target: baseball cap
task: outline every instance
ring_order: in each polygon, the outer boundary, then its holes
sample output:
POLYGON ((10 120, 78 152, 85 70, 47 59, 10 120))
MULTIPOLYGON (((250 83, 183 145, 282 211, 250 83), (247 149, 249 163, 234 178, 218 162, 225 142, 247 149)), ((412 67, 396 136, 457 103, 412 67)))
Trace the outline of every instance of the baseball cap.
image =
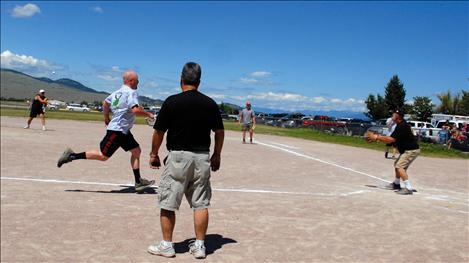
POLYGON ((46 91, 44 89, 40 89, 39 92, 40 93, 44 93, 46 91))
POLYGON ((403 110, 399 109, 397 109, 392 112, 395 113, 402 117, 404 117, 405 114, 403 110))

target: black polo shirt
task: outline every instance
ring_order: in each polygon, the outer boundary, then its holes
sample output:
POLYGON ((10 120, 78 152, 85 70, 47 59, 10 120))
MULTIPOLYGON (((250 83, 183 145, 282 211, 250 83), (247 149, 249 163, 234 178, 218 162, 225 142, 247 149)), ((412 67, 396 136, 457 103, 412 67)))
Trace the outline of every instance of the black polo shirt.
POLYGON ((224 129, 224 127, 218 106, 214 100, 196 90, 190 90, 168 97, 163 104, 158 114, 157 119, 154 125, 154 129, 162 131, 167 131, 167 143, 166 145, 168 150, 200 151, 209 151, 211 140, 210 136, 212 131, 224 129))
POLYGON ((413 134, 411 128, 409 124, 403 120, 401 123, 397 124, 397 125, 394 131, 391 135, 396 141, 395 144, 401 154, 408 150, 414 150, 419 149, 419 145, 418 145, 416 137, 413 134))

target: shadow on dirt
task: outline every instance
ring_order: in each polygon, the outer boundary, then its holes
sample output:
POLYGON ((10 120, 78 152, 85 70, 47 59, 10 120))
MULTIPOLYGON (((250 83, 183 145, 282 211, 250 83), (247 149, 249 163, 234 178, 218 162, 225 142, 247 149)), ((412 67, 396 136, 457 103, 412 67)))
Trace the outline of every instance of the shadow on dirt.
MULTIPOLYGON (((222 235, 216 234, 207 234, 205 239, 206 253, 208 255, 212 254, 217 250, 222 248, 222 246, 228 244, 233 243, 237 243, 237 241, 230 238, 223 237, 222 235)), ((184 253, 189 252, 189 242, 195 240, 194 238, 190 238, 192 239, 187 239, 181 242, 176 242, 175 241, 174 246, 176 253, 184 253)))
MULTIPOLYGON (((102 190, 96 191, 91 190, 73 189, 69 189, 63 190, 66 192, 74 192, 93 193, 98 193, 117 194, 133 194, 137 193, 135 190, 136 189, 132 186, 121 186, 125 188, 123 188, 119 190, 101 191, 102 190)), ((156 190, 153 188, 147 188, 139 192, 138 193, 139 194, 157 194, 156 190)))

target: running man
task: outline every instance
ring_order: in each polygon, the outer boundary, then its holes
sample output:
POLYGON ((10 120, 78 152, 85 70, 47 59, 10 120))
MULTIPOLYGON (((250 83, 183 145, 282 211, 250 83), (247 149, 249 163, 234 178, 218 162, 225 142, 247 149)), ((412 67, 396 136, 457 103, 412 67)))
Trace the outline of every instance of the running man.
POLYGON ((393 113, 392 118, 396 125, 395 129, 390 136, 381 136, 378 134, 370 133, 366 135, 367 142, 378 141, 388 144, 395 144, 400 154, 394 163, 395 171, 395 181, 385 186, 386 189, 395 190, 399 190, 395 193, 405 195, 412 195, 414 191, 408 177, 407 170, 412 162, 416 159, 420 152, 419 146, 415 137, 412 132, 410 125, 403 119, 404 114, 401 110, 397 110, 393 113), (401 188, 400 183, 401 178, 406 188, 401 188))
POLYGON ((137 88, 139 82, 137 73, 133 71, 126 71, 123 75, 123 81, 124 85, 118 90, 109 95, 103 102, 103 109, 104 121, 107 126, 107 132, 100 144, 100 150, 94 150, 78 153, 73 152, 70 148, 67 148, 58 161, 57 165, 59 168, 64 164, 75 160, 84 159, 105 161, 113 155, 113 153, 121 147, 126 151, 130 151, 131 155, 131 165, 135 179, 135 191, 139 193, 154 183, 154 179, 150 181, 140 177, 140 161, 141 149, 138 143, 134 138, 130 130, 134 123, 135 115, 145 116, 150 118, 154 118, 153 113, 147 112, 139 107, 137 88), (112 119, 110 119, 110 111, 112 111, 112 119))
POLYGON ((246 131, 249 131, 250 137, 250 143, 253 143, 253 137, 254 131, 256 124, 256 119, 254 111, 251 108, 251 104, 248 100, 246 103, 246 108, 241 111, 239 115, 239 124, 242 125, 243 139, 243 143, 246 143, 246 131))
POLYGON ((150 168, 159 168, 161 164, 158 154, 165 132, 168 131, 166 145, 169 152, 159 186, 160 221, 163 239, 160 243, 148 247, 148 253, 166 257, 175 257, 175 251, 172 241, 176 218, 175 212, 179 209, 184 194, 193 211, 194 227, 196 240, 189 245, 189 251, 196 259, 206 258, 205 239, 209 218, 208 208, 210 204, 211 197, 210 170, 216 171, 220 168, 221 154, 224 138, 224 128, 218 105, 210 98, 198 91, 201 75, 201 68, 197 63, 189 62, 184 65, 182 72, 180 85, 183 92, 169 97, 164 101, 155 123, 150 158, 150 168), (215 133, 215 138, 214 152, 210 158, 211 130, 215 133))
POLYGON ((47 106, 48 100, 45 95, 45 90, 41 89, 35 96, 31 105, 30 110, 30 116, 24 129, 29 129, 32 121, 35 118, 39 115, 41 119, 42 126, 42 130, 46 132, 45 120, 45 116, 44 107, 47 106))

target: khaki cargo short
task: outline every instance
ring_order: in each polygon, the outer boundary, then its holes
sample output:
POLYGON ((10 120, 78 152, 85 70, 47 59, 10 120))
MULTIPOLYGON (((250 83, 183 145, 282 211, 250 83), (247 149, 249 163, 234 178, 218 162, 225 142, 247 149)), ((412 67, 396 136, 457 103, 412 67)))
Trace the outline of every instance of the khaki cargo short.
POLYGON ((180 207, 183 195, 185 195, 190 207, 194 209, 203 209, 210 206, 211 193, 210 176, 210 159, 209 152, 198 153, 186 151, 170 151, 159 185, 159 194, 158 198, 160 208, 171 211, 176 211, 180 207))
POLYGON ((420 149, 415 149, 417 150, 408 150, 401 154, 395 162, 394 167, 397 168, 401 168, 407 170, 410 165, 417 157, 420 153, 420 149))

